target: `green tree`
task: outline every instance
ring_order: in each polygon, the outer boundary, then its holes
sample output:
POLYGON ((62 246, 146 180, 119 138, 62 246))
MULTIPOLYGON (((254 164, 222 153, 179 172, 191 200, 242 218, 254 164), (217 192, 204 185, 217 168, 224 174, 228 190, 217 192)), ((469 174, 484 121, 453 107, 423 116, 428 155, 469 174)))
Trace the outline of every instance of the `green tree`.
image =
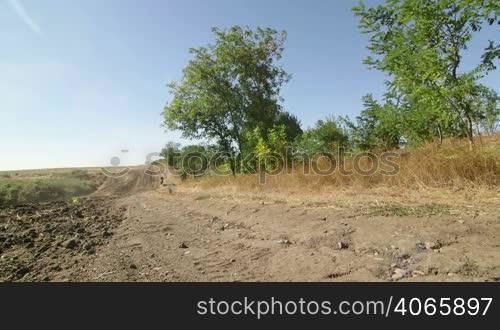
MULTIPOLYGON (((165 125, 170 129, 179 129, 186 138, 204 138, 215 141, 225 152, 242 157, 245 149, 245 132, 251 131, 256 127, 272 127, 281 109, 280 87, 291 78, 283 69, 274 63, 281 58, 286 37, 286 33, 267 28, 258 28, 253 30, 236 26, 226 30, 213 29, 215 41, 212 45, 189 50, 194 57, 183 71, 183 78, 178 82, 173 82, 168 85, 173 98, 164 111, 165 125)), ((233 163, 232 169, 234 174, 235 168, 233 163)))
POLYGON ((303 133, 301 126, 300 120, 294 115, 287 112, 280 112, 277 117, 275 122, 275 126, 284 126, 287 141, 290 143, 292 142, 299 136, 303 133))
POLYGON ((287 134, 287 127, 284 125, 276 125, 264 132, 261 128, 257 127, 252 131, 247 133, 246 137, 248 142, 247 144, 248 152, 255 156, 248 159, 244 165, 245 170, 250 171, 269 169, 275 170, 283 167, 287 163, 288 151, 289 151, 288 146, 290 145, 287 134))
POLYGON ((402 131, 401 108, 399 104, 393 100, 390 96, 386 95, 385 103, 381 105, 375 100, 371 94, 369 94, 363 97, 364 108, 356 119, 355 124, 347 118, 344 119, 351 130, 350 134, 354 144, 357 149, 366 150, 382 149, 387 150, 397 148, 402 137, 402 131))
POLYGON ((165 147, 161 150, 160 155, 162 158, 166 160, 168 165, 172 167, 174 167, 176 162, 176 158, 180 153, 180 144, 175 142, 168 142, 165 147))
POLYGON ((310 159, 320 154, 324 153, 331 154, 337 151, 336 148, 348 148, 350 143, 349 137, 346 131, 342 126, 341 121, 336 119, 333 117, 327 117, 326 119, 317 121, 314 127, 307 130, 300 136, 296 140, 294 147, 295 159, 301 159, 306 158, 310 159))
POLYGON ((179 157, 178 155, 177 168, 182 179, 186 179, 188 176, 197 177, 205 174, 208 168, 209 164, 209 160, 207 156, 207 148, 202 145, 187 145, 182 148, 179 157))
POLYGON ((384 4, 372 7, 368 7, 363 3, 353 9, 356 15, 360 17, 360 29, 371 36, 368 48, 376 57, 368 57, 365 61, 370 67, 383 71, 392 77, 391 83, 404 94, 410 105, 410 110, 417 111, 419 116, 430 116, 442 130, 447 127, 453 129, 458 127, 462 135, 468 138, 472 147, 474 140, 473 124, 479 117, 474 106, 474 93, 478 86, 478 80, 495 69, 494 60, 500 58, 500 44, 491 41, 485 50, 479 64, 472 70, 466 72, 463 66, 463 55, 476 32, 486 25, 492 25, 499 21, 500 5, 499 0, 386 0, 384 4), (450 118, 454 120, 454 125, 449 123, 450 118))

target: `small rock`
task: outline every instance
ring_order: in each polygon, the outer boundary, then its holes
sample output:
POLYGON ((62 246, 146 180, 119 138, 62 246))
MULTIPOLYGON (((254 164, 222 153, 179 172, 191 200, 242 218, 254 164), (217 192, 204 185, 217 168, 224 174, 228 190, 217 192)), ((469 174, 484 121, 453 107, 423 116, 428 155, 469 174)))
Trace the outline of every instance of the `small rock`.
POLYGON ((412 272, 413 277, 421 276, 425 276, 425 273, 421 271, 416 270, 412 272))
POLYGON ((135 269, 133 270, 137 269, 137 266, 135 264, 131 264, 130 267, 130 269, 135 269))
POLYGON ((73 249, 77 247, 79 243, 78 242, 77 240, 73 239, 69 239, 63 243, 63 247, 69 249, 73 249))
POLYGON ((180 249, 187 249, 188 247, 183 241, 179 246, 180 249))
POLYGON ((349 244, 346 242, 341 241, 339 242, 338 243, 338 247, 340 250, 347 249, 349 248, 349 244))
POLYGON ((425 250, 426 248, 425 244, 423 242, 419 241, 416 243, 416 247, 421 250, 425 250))
POLYGON ((196 261, 195 262, 194 260, 193 265, 195 265, 195 266, 200 264, 200 262, 196 261))
POLYGON ((52 269, 54 271, 59 272, 57 271, 62 271, 62 269, 61 265, 57 264, 53 266, 52 269))
POLYGON ((394 262, 392 265, 391 263, 391 268, 396 268, 397 266, 396 262, 395 264, 394 262))
POLYGON ((231 259, 230 261, 231 263, 235 263, 236 261, 236 259, 231 259))
POLYGON ((407 271, 402 269, 396 268, 393 273, 392 278, 394 280, 398 280, 403 278, 407 276, 408 274, 408 272, 407 271))
POLYGON ((289 245, 292 243, 288 240, 287 239, 283 240, 279 240, 278 243, 281 244, 285 245, 289 245))
POLYGON ((325 216, 326 217, 321 217, 320 220, 323 221, 327 221, 327 217, 325 216))
POLYGON ((437 246, 437 244, 433 242, 426 242, 424 243, 425 245, 425 249, 430 250, 432 250, 436 248, 437 246))

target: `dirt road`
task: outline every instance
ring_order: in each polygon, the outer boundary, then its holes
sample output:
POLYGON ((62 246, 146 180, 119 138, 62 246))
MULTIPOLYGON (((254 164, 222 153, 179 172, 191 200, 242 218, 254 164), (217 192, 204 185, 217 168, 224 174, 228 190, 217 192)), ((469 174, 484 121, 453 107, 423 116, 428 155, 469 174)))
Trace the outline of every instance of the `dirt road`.
MULTIPOLYGON (((78 207, 69 213, 80 212, 82 220, 70 218, 72 222, 87 221, 86 234, 78 226, 65 229, 66 236, 52 241, 45 240, 52 233, 43 231, 31 233, 32 240, 14 240, 8 248, 4 245, 0 265, 4 273, 13 267, 9 260, 21 260, 32 250, 30 258, 36 260, 27 267, 12 268, 14 273, 23 268, 19 277, 4 276, 3 280, 102 281, 500 281, 500 220, 498 207, 494 205, 453 206, 429 203, 411 205, 389 204, 343 207, 334 202, 315 203, 274 200, 264 196, 219 195, 178 191, 171 193, 167 187, 159 189, 139 189, 119 198, 101 197, 82 201, 81 212, 78 207), (73 234, 78 236, 76 245, 69 249, 66 245, 73 234), (88 251, 84 243, 90 241, 95 242, 88 251), (92 224, 106 219, 106 226, 92 224), (41 250, 39 242, 45 242, 46 250, 41 250)), ((26 223, 34 223, 33 214, 45 218, 36 212, 21 215, 12 212, 3 216, 4 230, 16 222, 15 216, 22 218, 28 216, 26 223)), ((128 185, 141 187, 133 179, 128 185)))
POLYGON ((118 202, 118 206, 127 209, 125 219, 118 228, 107 246, 102 247, 89 263, 77 273, 76 280, 129 281, 398 281, 402 280, 425 281, 500 281, 500 221, 498 214, 486 212, 457 215, 447 214, 441 209, 434 216, 429 206, 415 216, 388 216, 382 213, 372 215, 357 211, 305 205, 290 205, 250 200, 217 199, 207 194, 170 194, 164 191, 149 191, 126 197, 118 202))

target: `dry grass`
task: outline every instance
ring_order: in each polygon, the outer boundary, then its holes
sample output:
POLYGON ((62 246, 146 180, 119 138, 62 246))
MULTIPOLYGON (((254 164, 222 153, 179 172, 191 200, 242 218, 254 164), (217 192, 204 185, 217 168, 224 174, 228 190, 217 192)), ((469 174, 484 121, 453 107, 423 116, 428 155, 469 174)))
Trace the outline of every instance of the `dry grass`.
MULTIPOLYGON (((383 175, 380 170, 388 167, 381 166, 375 174, 368 176, 358 174, 342 175, 338 170, 330 175, 305 174, 300 165, 293 169, 292 174, 286 173, 278 175, 266 176, 266 184, 260 184, 258 175, 244 175, 233 177, 207 177, 187 182, 184 188, 193 191, 208 191, 232 193, 286 194, 285 199, 290 199, 294 195, 308 196, 325 194, 346 196, 352 194, 358 198, 361 194, 375 195, 380 194, 387 197, 404 196, 413 201, 414 192, 418 192, 418 196, 427 195, 430 202, 438 195, 444 200, 461 196, 464 203, 476 196, 498 202, 500 195, 498 187, 500 182, 500 135, 489 137, 483 137, 474 150, 470 152, 466 141, 452 140, 445 141, 441 147, 436 144, 428 144, 413 150, 399 151, 399 156, 395 159, 400 169, 396 175, 383 175)), ((352 170, 353 166, 352 159, 346 159, 345 170, 352 170)), ((369 168, 369 159, 363 158, 360 165, 364 169, 369 168)), ((323 164, 318 164, 319 168, 328 168, 323 164)))

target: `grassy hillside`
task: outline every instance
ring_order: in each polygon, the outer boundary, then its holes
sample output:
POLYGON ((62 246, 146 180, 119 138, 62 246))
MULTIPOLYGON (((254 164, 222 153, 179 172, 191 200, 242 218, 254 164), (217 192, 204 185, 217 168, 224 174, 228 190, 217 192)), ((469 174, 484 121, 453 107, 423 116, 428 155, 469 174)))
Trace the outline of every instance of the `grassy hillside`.
POLYGON ((102 182, 103 178, 102 174, 95 171, 63 169, 59 170, 46 170, 24 171, 6 172, 0 173, 0 206, 11 205, 32 202, 42 202, 67 199, 77 196, 87 195, 95 191, 102 182))

